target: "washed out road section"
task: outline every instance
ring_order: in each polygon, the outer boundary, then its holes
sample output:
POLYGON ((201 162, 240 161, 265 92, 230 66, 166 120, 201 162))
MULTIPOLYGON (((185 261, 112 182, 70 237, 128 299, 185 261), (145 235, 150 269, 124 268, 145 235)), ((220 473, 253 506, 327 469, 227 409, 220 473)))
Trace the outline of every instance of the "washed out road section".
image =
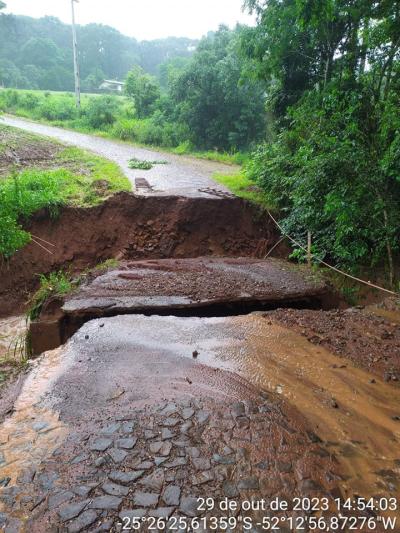
POLYGON ((56 127, 41 124, 15 117, 5 116, 0 119, 2 123, 56 139, 64 143, 77 146, 94 152, 117 163, 122 169, 131 182, 136 194, 148 195, 173 195, 193 197, 211 197, 204 189, 213 189, 229 195, 229 191, 211 179, 215 172, 230 174, 235 171, 238 167, 182 156, 141 148, 135 145, 106 139, 97 136, 80 133, 56 127), (133 158, 152 161, 166 161, 168 164, 155 164, 151 170, 135 170, 129 168, 129 161, 133 158), (150 188, 135 188, 136 180, 147 180, 150 188))
POLYGON ((40 399, 41 379, 30 399, 23 393, 0 432, 3 461, 0 474, 7 486, 1 490, 2 518, 19 527, 19 531, 41 532, 62 524, 69 531, 95 531, 101 526, 108 530, 129 511, 133 516, 196 516, 202 514, 196 507, 196 497, 247 499, 276 498, 292 501, 295 496, 335 497, 373 496, 380 497, 399 496, 398 456, 400 427, 395 419, 400 399, 399 390, 380 380, 370 385, 368 373, 349 364, 343 369, 339 357, 311 344, 301 336, 274 323, 261 312, 246 316, 212 318, 123 316, 94 320, 84 325, 66 346, 40 358, 33 372, 46 380, 40 399), (18 446, 10 447, 14 439, 18 446))

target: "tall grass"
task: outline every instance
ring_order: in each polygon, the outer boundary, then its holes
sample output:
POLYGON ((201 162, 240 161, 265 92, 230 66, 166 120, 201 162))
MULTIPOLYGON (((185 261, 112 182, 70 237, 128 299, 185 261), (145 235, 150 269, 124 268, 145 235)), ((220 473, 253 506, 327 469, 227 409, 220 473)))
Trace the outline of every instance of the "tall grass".
POLYGON ((188 132, 186 126, 169 121, 164 118, 161 112, 157 111, 150 118, 140 119, 136 117, 134 107, 126 97, 114 95, 83 95, 80 111, 76 108, 73 93, 61 93, 8 89, 0 90, 0 110, 19 116, 86 133, 95 133, 102 136, 117 139, 128 142, 165 149, 179 155, 190 155, 204 159, 230 164, 243 164, 248 156, 240 152, 232 153, 221 153, 216 151, 198 152, 188 140, 188 132))

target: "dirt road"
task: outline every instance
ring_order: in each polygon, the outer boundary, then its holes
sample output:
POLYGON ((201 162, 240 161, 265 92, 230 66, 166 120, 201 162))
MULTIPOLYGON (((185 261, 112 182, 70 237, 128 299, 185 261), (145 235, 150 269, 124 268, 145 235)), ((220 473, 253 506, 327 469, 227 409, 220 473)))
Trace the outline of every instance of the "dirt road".
POLYGON ((141 148, 131 144, 106 139, 92 135, 85 134, 41 124, 15 117, 3 116, 0 120, 4 124, 57 139, 64 143, 74 145, 94 152, 117 163, 132 183, 132 187, 138 194, 147 195, 176 195, 192 197, 199 197, 210 196, 206 193, 200 191, 201 189, 212 188, 221 191, 228 192, 225 188, 212 180, 212 175, 217 172, 229 174, 235 171, 238 167, 182 156, 141 148), (132 157, 144 160, 157 161, 164 161, 168 163, 155 165, 149 170, 134 170, 129 168, 128 163, 132 157), (136 179, 145 179, 151 188, 141 186, 137 187, 136 179))
MULTIPOLYGON (((368 520, 368 531, 383 532, 381 517, 400 520, 398 502, 400 495, 400 423, 399 354, 400 322, 397 302, 389 309, 379 308, 371 319, 368 310, 321 310, 327 286, 315 276, 284 261, 260 261, 280 237, 261 212, 239 200, 209 196, 201 191, 219 165, 167 156, 172 164, 158 167, 145 176, 161 193, 148 191, 149 199, 122 192, 93 209, 64 208, 56 222, 39 213, 31 218, 29 230, 55 245, 50 257, 28 246, 18 252, 1 272, 2 309, 9 316, 26 290, 32 290, 36 274, 72 266, 81 271, 111 257, 120 261, 101 274, 86 271, 86 283, 64 300, 51 298, 36 325, 50 338, 48 327, 52 324, 64 345, 35 359, 0 395, 0 530, 10 533, 157 531, 317 531, 358 531, 363 519, 368 520), (339 501, 359 502, 359 498, 374 498, 374 508, 338 509, 339 501), (358 517, 348 528, 341 520, 349 515, 358 517), (269 310, 279 304, 302 309, 269 310), (166 193, 186 196, 165 198, 166 193)), ((154 158, 162 155, 118 143, 9 118, 9 125, 17 125, 92 149, 126 167, 128 157, 154 158)), ((22 318, 14 317, 0 323, 0 352, 9 345, 12 332, 21 333, 22 318)), ((398 531, 399 522, 385 530, 398 531)))

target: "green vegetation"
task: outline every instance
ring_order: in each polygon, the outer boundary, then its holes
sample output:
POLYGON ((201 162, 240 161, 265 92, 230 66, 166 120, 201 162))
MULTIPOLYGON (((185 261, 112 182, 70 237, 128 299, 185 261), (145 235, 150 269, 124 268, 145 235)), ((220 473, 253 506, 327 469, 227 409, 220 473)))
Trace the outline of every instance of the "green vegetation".
POLYGON ((318 256, 354 271, 385 265, 390 286, 395 286, 395 268, 400 249, 400 91, 400 12, 396 1, 379 2, 339 0, 317 1, 246 0, 246 5, 257 13, 258 27, 246 29, 242 36, 242 49, 253 61, 259 79, 264 81, 267 93, 267 111, 271 119, 268 132, 268 141, 256 150, 246 170, 247 176, 262 187, 271 203, 280 209, 283 215, 282 223, 286 231, 305 244, 307 230, 312 232, 314 246, 318 256))
POLYGON ((239 45, 243 29, 239 27, 234 32, 222 26, 219 31, 203 39, 190 60, 181 62, 171 61, 166 67, 165 87, 161 87, 157 79, 136 65, 126 76, 125 97, 114 96, 83 95, 81 109, 76 108, 73 93, 6 90, 0 92, 0 110, 35 120, 42 120, 55 125, 87 132, 91 132, 140 144, 168 148, 179 154, 189 154, 199 152, 201 157, 224 162, 242 162, 245 157, 241 154, 263 139, 266 129, 264 84, 243 74, 251 68, 252 62, 241 55, 239 45))
POLYGON ((28 303, 27 318, 30 320, 37 320, 46 302, 55 297, 64 297, 73 292, 82 283, 86 276, 103 273, 110 269, 117 268, 120 262, 112 257, 98 264, 94 267, 88 269, 78 276, 73 276, 70 272, 58 271, 51 272, 47 275, 39 275, 40 285, 38 289, 32 296, 28 303))
POLYGON ((269 207, 264 191, 258 186, 243 172, 237 172, 229 175, 217 173, 213 174, 213 179, 226 187, 230 190, 237 196, 264 206, 269 207))
POLYGON ((129 160, 129 167, 133 169, 150 170, 155 165, 164 164, 168 164, 168 162, 163 160, 156 160, 152 161, 142 160, 135 158, 133 158, 129 160))
MULTIPOLYGON (((0 86, 28 89, 38 89, 62 91, 72 91, 74 87, 73 64, 71 41, 71 27, 54 17, 34 18, 4 14, 0 14, 0 86)), ((90 24, 86 26, 78 26, 77 33, 80 51, 80 67, 82 78, 82 89, 86 92, 97 92, 104 79, 124 79, 131 68, 136 65, 142 68, 151 75, 160 77, 166 73, 162 64, 190 58, 198 41, 185 38, 171 38, 139 42, 132 38, 123 35, 113 28, 99 24, 90 24)))
POLYGON ((72 292, 80 283, 79 279, 73 280, 70 275, 62 271, 52 272, 47 276, 40 275, 40 287, 33 295, 29 302, 27 316, 31 320, 35 320, 39 317, 45 303, 51 298, 59 296, 60 297, 64 296, 72 292))
POLYGON ((0 257, 7 258, 31 240, 31 235, 22 228, 21 223, 40 209, 47 209, 51 216, 56 216, 60 205, 70 205, 81 207, 97 205, 116 192, 131 189, 130 183, 116 164, 91 153, 75 148, 66 148, 62 145, 31 134, 26 134, 12 128, 0 126, 1 143, 0 147, 12 147, 17 157, 27 152, 35 157, 37 166, 17 169, 13 160, 8 160, 4 155, 0 183, 0 257))

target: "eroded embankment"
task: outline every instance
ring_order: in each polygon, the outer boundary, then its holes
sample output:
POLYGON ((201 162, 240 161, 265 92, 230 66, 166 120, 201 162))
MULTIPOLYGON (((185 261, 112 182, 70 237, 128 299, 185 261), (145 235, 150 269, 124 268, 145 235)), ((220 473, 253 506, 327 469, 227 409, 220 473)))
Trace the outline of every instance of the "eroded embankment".
POLYGON ((39 274, 70 267, 75 271, 80 271, 112 257, 127 259, 214 256, 251 256, 262 257, 268 249, 279 240, 276 230, 263 211, 240 199, 169 197, 140 197, 127 193, 120 193, 96 207, 84 209, 69 207, 61 209, 58 217, 51 219, 47 211, 38 213, 24 226, 33 234, 55 246, 46 245, 52 253, 47 252, 32 242, 13 256, 9 262, 0 265, 0 316, 7 316, 22 308, 30 292, 36 288, 39 274))

